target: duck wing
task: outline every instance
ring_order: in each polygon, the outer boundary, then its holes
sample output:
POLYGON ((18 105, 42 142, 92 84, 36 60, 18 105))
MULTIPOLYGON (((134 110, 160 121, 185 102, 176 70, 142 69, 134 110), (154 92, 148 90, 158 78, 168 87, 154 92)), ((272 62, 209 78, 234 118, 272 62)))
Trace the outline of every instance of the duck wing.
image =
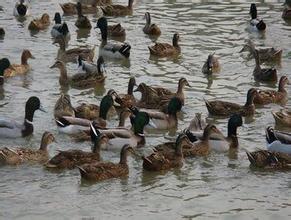
POLYGON ((2 118, 0 118, 0 128, 4 128, 13 129, 16 127, 19 127, 19 125, 16 121, 2 118))
POLYGON ((205 100, 205 103, 208 110, 210 114, 223 115, 229 115, 233 113, 238 112, 242 109, 242 106, 238 104, 224 101, 209 101, 205 100))
MULTIPOLYGON (((291 135, 290 133, 278 131, 274 130, 274 134, 277 139, 282 143, 287 144, 291 144, 291 135)), ((291 146, 290 147, 291 149, 291 146)))
POLYGON ((86 119, 73 117, 69 116, 65 116, 61 117, 63 118, 70 122, 70 124, 74 125, 87 126, 89 127, 91 122, 91 121, 86 119))

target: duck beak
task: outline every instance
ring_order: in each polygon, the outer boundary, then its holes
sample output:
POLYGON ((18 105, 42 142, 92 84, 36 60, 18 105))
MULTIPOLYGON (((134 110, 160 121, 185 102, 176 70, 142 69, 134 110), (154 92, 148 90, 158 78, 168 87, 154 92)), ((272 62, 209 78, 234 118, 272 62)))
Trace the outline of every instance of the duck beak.
POLYGON ((56 68, 56 64, 52 64, 54 65, 50 66, 50 69, 56 68))
POLYGON ((35 59, 35 58, 32 54, 30 57, 31 59, 35 59))
POLYGON ((42 105, 41 103, 39 109, 39 110, 43 112, 47 113, 47 112, 42 105))

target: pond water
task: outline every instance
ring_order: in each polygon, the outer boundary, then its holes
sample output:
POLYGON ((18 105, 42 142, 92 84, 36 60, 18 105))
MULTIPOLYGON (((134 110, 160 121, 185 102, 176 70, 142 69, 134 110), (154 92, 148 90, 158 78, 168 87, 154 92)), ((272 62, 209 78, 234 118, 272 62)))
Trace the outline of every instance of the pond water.
MULTIPOLYGON (((15 167, 0 167, 0 219, 160 219, 193 219, 197 218, 230 219, 291 219, 291 178, 289 172, 266 172, 250 169, 244 149, 251 151, 260 148, 265 149, 264 127, 275 124, 270 111, 282 108, 276 104, 257 109, 253 118, 245 121, 245 125, 238 131, 240 145, 238 155, 234 158, 224 154, 212 154, 206 158, 187 159, 183 168, 163 173, 148 173, 142 171, 142 161, 130 156, 129 163, 130 172, 128 178, 110 180, 91 185, 81 184, 78 170, 67 171, 60 173, 52 173, 37 165, 32 166, 26 165, 15 167)), ((268 24, 265 34, 250 33, 246 29, 249 19, 249 6, 252 1, 194 0, 139 0, 134 3, 134 12, 132 16, 117 18, 110 18, 109 22, 121 22, 127 33, 126 40, 132 47, 130 61, 126 64, 106 60, 107 76, 104 88, 83 90, 69 89, 73 106, 84 101, 97 104, 108 89, 113 88, 120 92, 126 92, 129 76, 135 76, 138 83, 142 82, 167 87, 175 91, 180 77, 185 77, 193 87, 186 89, 186 104, 184 108, 185 113, 179 123, 178 131, 185 129, 196 112, 202 112, 209 122, 215 123, 222 131, 226 132, 227 119, 209 117, 203 99, 213 99, 217 98, 244 104, 248 89, 255 86, 261 88, 276 88, 276 86, 255 83, 252 74, 255 63, 253 59, 246 59, 246 55, 239 52, 248 38, 253 40, 256 45, 263 47, 271 46, 283 49, 282 64, 276 67, 280 76, 285 75, 290 76, 291 64, 291 24, 281 19, 282 2, 273 0, 258 2, 259 15, 268 24), (174 31, 180 33, 182 53, 178 59, 150 59, 148 48, 154 42, 141 31, 145 23, 143 16, 146 11, 151 12, 153 22, 160 25, 162 32, 158 42, 171 42, 174 31), (201 68, 209 53, 214 53, 218 56, 222 67, 220 74, 209 80, 201 72, 201 68)), ((52 144, 49 152, 53 156, 58 148, 65 150, 70 148, 90 150, 90 143, 75 143, 68 137, 58 133, 53 118, 53 107, 61 92, 58 80, 59 72, 48 67, 54 63, 58 47, 52 44, 50 33, 51 26, 46 30, 33 35, 27 28, 32 17, 20 22, 13 15, 14 2, 10 0, 1 0, 0 25, 6 29, 5 39, 0 40, 1 57, 7 56, 13 63, 19 63, 22 49, 30 49, 36 59, 28 61, 33 69, 25 76, 6 79, 0 99, 0 115, 23 120, 25 100, 30 96, 37 95, 49 113, 36 112, 34 121, 35 131, 32 137, 22 139, 0 139, 0 147, 17 145, 38 148, 43 131, 47 130, 55 134, 58 143, 52 144)), ((71 34, 70 47, 85 45, 92 47, 97 44, 96 55, 100 44, 100 31, 94 28, 87 34, 77 32, 74 23, 77 16, 66 16, 62 18, 68 23, 71 34)), ((54 13, 62 9, 58 6, 65 0, 31 0, 31 15, 36 18, 46 11, 53 18, 54 13)), ((147 144, 141 152, 149 153, 152 146, 174 138, 173 134, 146 134, 147 144)), ((102 151, 103 160, 118 161, 119 152, 102 151)), ((76 70, 76 64, 68 64, 68 70, 72 75, 76 70)), ((117 123, 116 117, 108 124, 113 125, 117 123)), ((96 22, 96 18, 90 14, 90 20, 96 22)), ((126 1, 118 1, 126 5, 126 1)))

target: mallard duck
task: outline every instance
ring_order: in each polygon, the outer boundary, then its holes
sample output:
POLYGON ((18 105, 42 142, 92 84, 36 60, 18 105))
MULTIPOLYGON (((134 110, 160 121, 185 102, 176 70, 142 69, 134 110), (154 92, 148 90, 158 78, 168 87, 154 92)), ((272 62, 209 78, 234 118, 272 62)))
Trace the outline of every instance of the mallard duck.
POLYGON ((119 5, 112 5, 102 6, 100 7, 103 12, 105 16, 124 16, 131 15, 133 11, 133 4, 134 0, 128 0, 128 4, 127 6, 119 5))
POLYGON ((4 76, 5 70, 11 67, 10 61, 6 58, 2 58, 1 60, 0 58, 0 86, 4 84, 4 76))
POLYGON ((17 148, 9 148, 7 147, 0 149, 0 164, 13 165, 18 165, 22 163, 28 162, 43 163, 47 162, 49 159, 49 155, 48 150, 47 148, 49 144, 55 141, 55 139, 53 135, 49 132, 44 132, 42 138, 39 150, 35 150, 28 148, 21 147, 17 148))
POLYGON ((64 37, 66 40, 67 42, 70 38, 70 33, 67 25, 66 22, 62 23, 61 17, 59 13, 57 12, 54 17, 55 24, 52 29, 51 31, 51 35, 53 38, 64 37))
POLYGON ((75 23, 75 26, 79 28, 91 29, 92 27, 92 26, 89 19, 85 16, 82 13, 82 6, 80 2, 77 2, 76 7, 78 13, 78 17, 75 23))
POLYGON ((255 57, 255 50, 257 50, 259 54, 259 60, 260 64, 266 62, 273 62, 275 61, 280 62, 281 60, 282 54, 282 50, 280 49, 274 49, 273 47, 269 48, 264 48, 256 49, 254 43, 250 40, 249 39, 240 52, 249 51, 252 56, 255 57))
POLYGON ((178 43, 180 37, 178 33, 175 33, 173 36, 173 40, 172 45, 171 45, 167 43, 155 43, 155 45, 154 46, 150 46, 148 47, 151 55, 157 56, 160 57, 167 57, 179 55, 181 51, 181 49, 178 43))
MULTIPOLYGON (((62 133, 71 134, 75 134, 88 129, 88 125, 89 126, 91 121, 86 119, 80 118, 71 117, 67 116, 64 116, 56 120, 56 123, 58 127, 58 130, 62 133)), ((100 128, 105 128, 106 126, 106 122, 107 116, 109 111, 113 105, 113 99, 111 95, 105 95, 102 99, 100 103, 100 106, 99 117, 95 118, 94 121, 94 126, 96 126, 100 128)), ((77 111, 76 114, 77 116, 77 111)))
POLYGON ((21 58, 21 64, 11 64, 11 66, 4 71, 4 77, 10 77, 18 75, 21 75, 27 73, 30 69, 30 67, 28 63, 27 62, 28 59, 35 59, 35 58, 31 53, 30 51, 25 49, 26 50, 23 50, 21 58))
POLYGON ((172 168, 178 168, 183 166, 183 149, 188 143, 188 139, 186 135, 183 134, 178 137, 175 145, 175 149, 173 152, 165 151, 158 151, 154 152, 150 155, 142 158, 143 160, 143 169, 149 171, 155 171, 168 170, 172 168))
POLYGON ((236 113, 241 115, 244 116, 250 116, 254 115, 255 111, 255 107, 253 102, 254 98, 258 92, 257 91, 256 89, 252 88, 250 90, 249 88, 247 95, 247 99, 245 105, 240 105, 235 103, 223 101, 209 101, 205 100, 205 103, 209 113, 212 115, 225 116, 229 116, 236 113))
POLYGON ((0 137, 6 138, 10 138, 25 137, 31 135, 33 132, 33 119, 34 113, 37 109, 38 110, 45 112, 45 111, 42 106, 38 97, 32 96, 27 100, 25 108, 25 116, 24 121, 22 124, 10 119, 4 118, 0 118, 0 137))
MULTIPOLYGON (((104 78, 105 80, 106 76, 104 76, 105 70, 105 65, 103 57, 101 55, 97 60, 97 65, 89 62, 84 61, 81 57, 80 55, 78 58, 78 72, 80 73, 95 74, 100 76, 100 79, 104 78)), ((102 82, 101 80, 100 83, 102 82)))
POLYGON ((61 86, 66 86, 71 85, 71 87, 81 89, 94 87, 102 82, 104 82, 105 77, 103 75, 103 77, 96 73, 94 74, 90 74, 78 73, 68 78, 67 71, 65 64, 62 61, 58 60, 57 60, 54 65, 53 65, 49 68, 57 68, 61 71, 60 72, 59 82, 61 86))
POLYGON ((134 152, 133 148, 129 145, 124 145, 121 150, 119 163, 106 162, 102 162, 86 164, 82 166, 78 166, 80 172, 81 178, 90 181, 102 181, 108 179, 124 177, 128 176, 129 170, 128 172, 127 157, 129 152, 135 153, 134 152))
POLYGON ((272 114, 275 120, 276 124, 282 125, 285 126, 291 126, 291 111, 287 109, 281 109, 281 110, 277 112, 273 111, 272 110, 272 114))
POLYGON ((291 155, 289 154, 282 153, 278 152, 274 152, 266 150, 257 150, 259 151, 251 152, 246 152, 247 155, 250 162, 252 166, 261 168, 272 169, 277 169, 290 168, 291 164, 291 155))
POLYGON ((90 126, 91 140, 93 144, 92 152, 87 152, 80 150, 75 150, 59 151, 59 153, 49 160, 45 165, 45 167, 49 168, 60 169, 73 169, 77 166, 80 166, 84 164, 97 162, 100 161, 100 150, 102 146, 108 142, 108 137, 107 139, 106 135, 101 134, 97 134, 97 133, 95 129, 92 125, 90 126))
POLYGON ((54 107, 54 118, 56 119, 60 118, 64 116, 70 116, 75 117, 75 112, 74 108, 73 108, 71 103, 70 96, 67 94, 63 94, 63 92, 57 101, 54 107))
POLYGON ((161 31, 159 27, 155 24, 151 24, 151 17, 149 12, 146 12, 145 15, 146 23, 143 29, 143 31, 145 34, 158 36, 161 35, 161 31))
POLYGON ((152 121, 154 125, 154 129, 165 130, 176 128, 178 124, 177 114, 182 108, 182 103, 180 99, 176 97, 173 97, 169 102, 168 104, 167 113, 162 112, 158 111, 149 111, 143 110, 147 112, 152 121))
POLYGON ((147 124, 151 123, 149 115, 145 112, 139 112, 134 118, 132 121, 132 129, 120 128, 121 127, 116 128, 112 128, 104 129, 100 130, 100 132, 108 136, 109 140, 109 144, 108 148, 118 148, 120 149, 124 144, 128 144, 133 147, 140 147, 145 145, 145 141, 144 128, 147 124))
POLYGON ((291 154, 291 134, 289 133, 275 130, 270 126, 266 128, 266 134, 267 148, 269 151, 276 152, 286 153, 291 154))
POLYGON ((24 2, 26 1, 24 0, 20 0, 16 2, 13 13, 15 17, 16 16, 25 16, 29 14, 28 9, 28 4, 24 2))
POLYGON ((255 58, 255 61, 256 65, 253 71, 253 75, 255 80, 257 81, 268 82, 277 82, 278 79, 277 74, 277 70, 275 68, 263 69, 260 66, 260 59, 259 54, 257 50, 256 49, 254 54, 255 58))
POLYGON ((135 85, 136 87, 136 82, 135 77, 130 77, 128 84, 128 87, 127 94, 118 94, 116 99, 115 100, 120 106, 122 108, 129 108, 135 106, 135 101, 136 103, 135 97, 133 95, 133 90, 135 85))
POLYGON ((269 104, 272 103, 276 103, 284 105, 287 103, 288 99, 288 94, 285 88, 286 85, 289 84, 289 81, 287 77, 286 76, 282 76, 279 81, 278 90, 279 91, 269 90, 259 90, 257 94, 254 99, 254 104, 263 105, 269 104))
POLYGON ((28 27, 29 30, 36 31, 43 30, 47 28, 50 24, 50 18, 48 14, 46 13, 44 13, 41 17, 40 19, 35 19, 31 21, 28 27))
POLYGON ((119 122, 118 127, 123 128, 130 128, 131 126, 131 122, 126 120, 131 118, 129 117, 132 116, 132 111, 130 109, 126 108, 125 108, 120 112, 119 117, 119 122))
POLYGON ((119 43, 115 42, 114 44, 107 42, 108 31, 108 27, 107 20, 105 17, 102 17, 98 19, 97 23, 97 27, 100 29, 102 37, 102 42, 100 46, 100 50, 99 51, 100 55, 107 57, 121 59, 125 58, 129 58, 131 46, 129 44, 125 43, 119 43))
POLYGON ((266 25, 264 21, 257 18, 257 11, 256 4, 254 3, 252 3, 250 7, 250 12, 249 12, 251 16, 250 25, 251 29, 257 31, 264 31, 266 29, 266 25))
POLYGON ((209 54, 207 59, 202 68, 202 72, 205 74, 209 74, 207 75, 214 73, 218 73, 220 70, 220 65, 217 57, 214 56, 214 52, 213 54, 209 54))
MULTIPOLYGON (((79 106, 75 107, 75 114, 77 118, 82 118, 90 120, 94 120, 98 118, 100 114, 100 108, 98 105, 94 104, 81 103, 79 106)), ((111 116, 116 115, 116 111, 113 105, 108 111, 108 115, 111 116)), ((108 95, 114 98, 116 96, 116 92, 113 90, 108 90, 107 95, 108 95)))
POLYGON ((69 62, 77 63, 78 61, 78 57, 80 56, 82 60, 86 60, 92 62, 95 55, 95 45, 92 49, 84 48, 74 48, 66 50, 66 42, 64 38, 62 37, 58 37, 60 38, 55 39, 54 43, 55 43, 59 44, 60 48, 57 55, 57 59, 62 61, 66 63, 69 62))

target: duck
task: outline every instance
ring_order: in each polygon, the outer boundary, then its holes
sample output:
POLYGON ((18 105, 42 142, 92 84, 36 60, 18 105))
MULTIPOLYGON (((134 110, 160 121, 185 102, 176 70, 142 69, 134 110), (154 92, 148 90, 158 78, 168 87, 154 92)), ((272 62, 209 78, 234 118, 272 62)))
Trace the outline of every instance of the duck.
POLYGON ((207 124, 206 125, 206 121, 205 118, 202 117, 202 113, 195 113, 195 115, 193 119, 191 120, 187 129, 188 131, 192 132, 203 131, 207 124))
POLYGON ((142 111, 146 111, 154 125, 153 127, 151 126, 147 126, 147 129, 167 130, 177 128, 178 124, 178 121, 177 114, 182 108, 182 104, 181 100, 177 97, 174 97, 169 101, 167 109, 167 113, 166 113, 159 111, 155 111, 149 110, 151 111, 144 110, 142 111))
POLYGON ((289 133, 276 130, 270 126, 266 128, 265 133, 266 131, 266 135, 267 149, 270 151, 275 152, 279 152, 284 153, 291 154, 291 134, 289 133))
POLYGON ((75 23, 75 26, 80 29, 80 28, 87 29, 91 29, 92 27, 92 26, 89 19, 85 16, 82 13, 82 6, 80 2, 77 2, 76 7, 78 15, 78 17, 75 23))
MULTIPOLYGON (((221 132, 217 129, 215 125, 209 124, 204 128, 202 136, 194 141, 190 139, 194 136, 189 136, 189 132, 184 132, 181 134, 186 136, 186 141, 182 151, 185 158, 186 157, 207 156, 211 152, 213 143, 211 139, 217 135, 221 135, 221 132)), ((165 145, 159 145, 154 148, 154 151, 162 152, 161 151, 166 152, 164 153, 171 152, 174 148, 174 144, 169 143, 165 145)))
POLYGON ((157 24, 151 24, 151 17, 149 12, 146 12, 145 15, 146 23, 143 29, 143 32, 146 34, 154 36, 158 36, 161 35, 161 31, 157 24))
POLYGON ((97 85, 105 81, 105 77, 101 75, 98 74, 100 73, 90 74, 78 73, 70 77, 68 77, 65 63, 59 60, 58 60, 49 68, 54 69, 52 68, 57 68, 61 71, 60 72, 59 82, 61 86, 66 86, 70 85, 72 88, 81 89, 93 88, 97 85))
POLYGON ((136 102, 135 98, 133 94, 134 86, 136 86, 136 81, 135 77, 130 77, 128 84, 128 87, 127 94, 117 94, 117 98, 115 100, 119 105, 120 103, 120 108, 129 108, 134 107, 136 102))
POLYGON ((255 106, 253 102, 254 98, 258 92, 257 91, 256 89, 252 88, 248 90, 247 95, 247 99, 245 105, 240 105, 235 103, 224 101, 219 100, 211 101, 205 100, 205 103, 209 113, 212 115, 222 116, 226 116, 228 117, 232 114, 236 113, 246 117, 246 116, 250 116, 254 115, 255 111, 255 106))
MULTIPOLYGON (((107 31, 108 37, 110 37, 115 38, 113 37, 120 38, 125 38, 126 34, 125 30, 120 23, 119 23, 112 25, 108 25, 107 27, 107 31)), ((97 23, 95 27, 95 29, 98 28, 98 20, 97 23)))
POLYGON ((150 116, 145 112, 138 112, 132 120, 132 127, 131 129, 116 127, 118 128, 99 129, 99 133, 100 132, 106 135, 109 139, 108 145, 107 148, 110 149, 120 149, 124 144, 128 144, 132 147, 142 147, 145 145, 146 141, 144 132, 144 128, 147 124, 151 124, 150 116))
POLYGON ((98 19, 96 28, 97 27, 100 29, 102 37, 102 42, 100 46, 100 50, 99 51, 100 55, 107 57, 112 58, 120 59, 129 58, 131 46, 127 43, 119 43, 115 42, 114 44, 109 42, 107 42, 108 32, 108 26, 107 19, 104 17, 102 17, 98 19))
POLYGON ((48 14, 46 13, 45 13, 40 17, 42 18, 37 19, 33 19, 30 23, 28 27, 29 30, 34 31, 45 30, 50 24, 50 18, 48 14))
POLYGON ((105 6, 100 6, 101 9, 105 17, 106 16, 123 16, 132 15, 133 9, 133 4, 134 0, 128 0, 128 4, 127 6, 115 4, 115 5, 113 4, 105 6))
POLYGON ((37 109, 38 110, 45 112, 44 108, 42 106, 40 101, 38 97, 34 96, 32 96, 26 101, 25 110, 25 116, 24 121, 23 123, 19 123, 11 119, 6 118, 2 117, 0 119, 0 137, 3 138, 11 138, 26 137, 32 134, 33 132, 33 121, 34 113, 37 109))
POLYGON ((151 55, 153 55, 159 57, 170 57, 179 55, 181 53, 181 49, 178 43, 180 38, 179 34, 177 33, 176 32, 173 36, 173 38, 172 45, 167 43, 155 43, 155 45, 154 46, 150 46, 148 47, 151 55))
POLYGON ((9 60, 10 59, 5 58, 1 58, 3 59, 0 59, 0 85, 1 87, 4 83, 4 76, 5 70, 9 68, 14 68, 10 66, 12 65, 11 64, 9 60))
POLYGON ((256 82, 257 81, 264 82, 275 83, 278 81, 277 70, 274 68, 262 69, 260 66, 260 59, 259 54, 257 50, 256 49, 254 54, 255 58, 255 61, 256 65, 253 71, 253 75, 256 82))
POLYGON ((30 69, 30 67, 27 61, 29 60, 27 59, 35 59, 35 58, 31 53, 29 50, 25 49, 26 50, 23 50, 21 57, 21 64, 11 64, 11 66, 4 71, 4 77, 13 77, 13 76, 26 74, 30 69))
MULTIPOLYGON (((74 134, 79 133, 84 130, 88 130, 91 121, 87 119, 80 118, 67 116, 64 116, 56 120, 56 123, 58 127, 59 132, 61 133, 70 134, 74 134)), ((113 99, 111 95, 105 95, 102 99, 100 103, 100 108, 99 115, 98 117, 94 119, 94 126, 96 126, 99 128, 105 128, 107 123, 106 122, 107 116, 109 111, 113 105, 113 99)))
POLYGON ((174 97, 178 97, 181 101, 183 106, 185 103, 185 97, 184 90, 185 86, 191 87, 188 81, 183 77, 179 79, 178 83, 178 87, 176 92, 172 92, 172 91, 168 89, 163 87, 159 87, 149 86, 144 83, 139 84, 139 85, 135 91, 136 92, 141 92, 142 96, 140 101, 136 104, 137 107, 144 108, 160 109, 160 110, 164 111, 167 106, 170 99, 174 97))
POLYGON ((251 56, 255 57, 255 50, 257 50, 259 54, 259 60, 260 64, 266 62, 279 62, 281 61, 282 53, 282 49, 275 49, 274 47, 264 48, 256 49, 254 43, 250 40, 248 40, 246 44, 243 47, 240 52, 249 51, 251 56))
POLYGON ((55 39, 54 43, 57 44, 59 44, 59 48, 60 47, 58 51, 57 58, 55 59, 63 61, 65 63, 71 62, 76 63, 78 62, 79 55, 82 60, 90 61, 88 62, 93 62, 93 58, 94 60, 96 46, 95 45, 92 49, 79 47, 66 50, 66 41, 64 37, 60 37, 56 39, 55 39))
POLYGON ((106 135, 100 134, 97 133, 92 123, 90 126, 91 140, 93 144, 92 151, 93 152, 88 152, 80 150, 76 150, 72 149, 64 151, 59 151, 59 153, 50 159, 45 165, 46 168, 57 169, 73 169, 84 164, 98 162, 100 161, 100 150, 102 146, 103 145, 107 143, 108 139, 106 135))
POLYGON ((218 73, 220 70, 220 65, 217 57, 213 55, 215 54, 213 53, 214 54, 209 54, 207 59, 202 68, 202 72, 205 74, 210 75, 213 73, 218 73))
POLYGON ((288 99, 288 94, 286 89, 285 88, 286 85, 289 84, 289 80, 288 80, 287 76, 282 76, 279 81, 278 87, 278 91, 270 90, 258 90, 258 92, 254 99, 254 104, 260 105, 264 105, 272 103, 276 103, 279 104, 284 105, 287 103, 288 99))
POLYGON ((282 110, 275 112, 277 111, 272 111, 272 114, 275 120, 276 124, 285 126, 290 127, 291 127, 291 111, 288 109, 280 109, 282 110))
POLYGON ((15 17, 16 16, 20 16, 23 17, 28 15, 29 14, 28 5, 29 4, 25 3, 25 0, 20 0, 16 2, 13 13, 15 17))
POLYGON ((250 24, 251 29, 257 31, 264 31, 266 30, 266 26, 265 22, 261 19, 258 19, 257 16, 257 8, 255 3, 252 3, 250 7, 250 13, 251 17, 250 24))
POLYGON ((246 152, 248 158, 251 164, 251 166, 260 168, 271 169, 279 169, 290 168, 291 162, 291 155, 289 154, 282 153, 278 152, 274 152, 266 150, 256 150, 258 151, 250 152, 246 152))
MULTIPOLYGON (((97 60, 97 65, 91 62, 85 61, 83 60, 81 56, 79 56, 78 59, 78 71, 79 73, 96 74, 100 76, 100 78, 106 78, 106 76, 104 76, 105 71, 106 73, 104 60, 103 56, 99 56, 97 60)), ((101 81, 100 82, 101 84, 101 81)))
POLYGON ((60 118, 64 116, 68 116, 75 117, 75 111, 71 103, 70 96, 67 94, 62 93, 58 100, 57 101, 54 107, 54 118, 56 119, 60 118))
POLYGON ((285 19, 289 20, 290 18, 291 20, 291 2, 288 0, 286 0, 283 5, 284 7, 282 14, 282 18, 285 19))
MULTIPOLYGON (((92 3, 88 4, 88 2, 77 1, 81 3, 82 13, 87 14, 94 14, 98 17, 102 16, 103 14, 102 10, 96 6, 100 5, 99 6, 103 5, 107 5, 111 4, 111 0, 103 0, 99 1, 96 1, 92 3)), ((60 4, 60 6, 62 9, 64 14, 67 15, 76 15, 78 12, 76 6, 77 4, 71 2, 67 2, 69 3, 60 4)))
POLYGON ((42 164, 48 161, 49 160, 48 145, 49 145, 53 142, 55 142, 55 137, 51 133, 47 131, 43 133, 41 141, 40 148, 36 150, 28 148, 21 147, 15 148, 11 148, 7 147, 0 149, 0 164, 9 165, 17 165, 28 162, 36 163, 40 163, 42 164))
POLYGON ((65 41, 69 41, 70 37, 70 34, 67 23, 65 22, 62 23, 62 22, 61 18, 60 13, 56 12, 54 18, 55 24, 52 29, 51 32, 51 36, 54 38, 63 37, 67 40, 65 41))
MULTIPOLYGON (((94 104, 81 103, 81 104, 74 108, 75 110, 75 115, 77 118, 81 118, 86 119, 91 121, 96 119, 99 118, 100 112, 100 108, 98 105, 94 104)), ((112 105, 108 111, 108 116, 111 117, 117 114, 114 105, 113 107, 112 105)), ((115 91, 111 89, 112 90, 108 90, 107 95, 108 95, 114 98, 117 95, 115 91)))
POLYGON ((147 156, 142 157, 143 161, 143 169, 149 171, 163 171, 168 170, 174 168, 181 168, 183 165, 183 160, 184 158, 183 153, 183 149, 188 143, 188 139, 186 135, 182 134, 180 135, 179 135, 176 141, 174 150, 172 151, 156 151, 151 154, 147 156))
POLYGON ((109 179, 116 178, 127 177, 129 172, 127 161, 128 154, 131 153, 135 153, 133 148, 129 145, 127 144, 122 147, 120 155, 120 159, 119 163, 105 162, 101 162, 84 164, 83 166, 78 166, 81 178, 84 180, 91 181, 101 181, 109 179))

